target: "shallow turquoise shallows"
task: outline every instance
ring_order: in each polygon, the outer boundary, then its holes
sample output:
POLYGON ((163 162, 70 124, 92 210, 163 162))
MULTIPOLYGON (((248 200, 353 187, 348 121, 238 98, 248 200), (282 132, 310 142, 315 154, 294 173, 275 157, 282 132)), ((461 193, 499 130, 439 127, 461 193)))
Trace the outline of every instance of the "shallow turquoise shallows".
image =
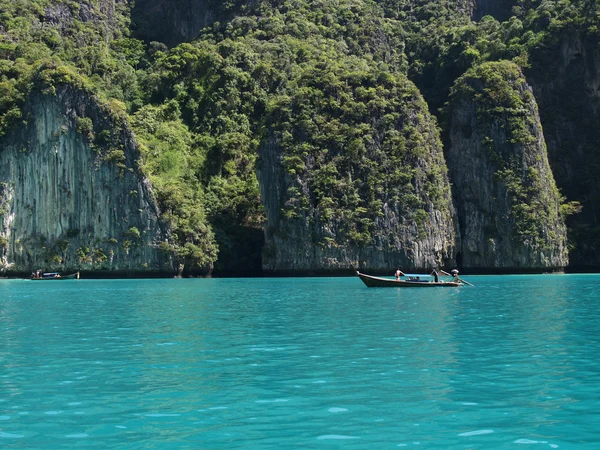
POLYGON ((370 449, 600 449, 600 275, 543 275, 539 276, 465 276, 475 287, 418 289, 366 288, 358 278, 200 279, 47 281, 0 280, 0 449, 370 449))

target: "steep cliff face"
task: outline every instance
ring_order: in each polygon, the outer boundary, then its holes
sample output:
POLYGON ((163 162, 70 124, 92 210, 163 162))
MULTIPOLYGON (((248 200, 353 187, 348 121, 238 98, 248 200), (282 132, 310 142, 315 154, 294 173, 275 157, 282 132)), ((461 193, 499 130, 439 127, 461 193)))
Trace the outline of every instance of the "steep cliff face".
MULTIPOLYGON (((260 150, 259 182, 267 221, 265 232, 265 250, 263 254, 263 267, 266 273, 319 273, 348 272, 349 265, 373 272, 389 272, 390 268, 429 269, 435 266, 454 263, 454 250, 457 238, 449 186, 441 145, 435 124, 424 102, 412 84, 407 82, 402 91, 395 91, 396 99, 403 99, 395 111, 388 111, 372 102, 364 108, 375 107, 369 123, 354 123, 348 126, 363 130, 356 134, 362 138, 342 144, 338 152, 334 143, 323 152, 306 151, 293 154, 283 149, 282 143, 286 138, 286 133, 273 133, 260 150)), ((313 137, 299 134, 298 138, 306 140, 298 146, 308 150, 314 144, 313 137)), ((383 104, 384 90, 380 89, 383 104)))
POLYGON ((32 95, 23 107, 25 123, 6 136, 0 143, 0 244, 3 268, 18 273, 37 269, 154 272, 173 272, 172 264, 156 246, 168 238, 168 230, 162 227, 149 184, 140 173, 136 164, 137 150, 133 136, 125 126, 108 117, 90 96, 63 86, 55 95, 38 93, 32 95))
POLYGON ((171 45, 195 39, 201 29, 215 22, 215 13, 212 9, 210 0, 166 1, 142 0, 136 2, 132 13, 132 17, 137 35, 149 41, 159 41, 171 45))
POLYGON ((98 32, 98 35, 106 39, 110 38, 119 26, 116 19, 115 9, 116 3, 124 3, 123 0, 99 0, 95 1, 87 0, 76 2, 61 2, 57 1, 51 2, 44 8, 44 14, 39 18, 41 27, 51 27, 59 31, 61 35, 67 35, 71 32, 75 21, 86 24, 91 22, 98 32))
POLYGON ((535 100, 531 90, 517 66, 508 62, 484 64, 469 71, 457 81, 452 94, 448 113, 450 146, 446 155, 456 203, 462 242, 457 259, 464 268, 487 270, 559 269, 567 265, 566 231, 563 219, 559 212, 559 197, 548 162, 544 140, 535 100))
POLYGON ((597 33, 567 30, 556 38, 533 50, 530 59, 532 64, 526 73, 538 102, 550 161, 557 184, 567 199, 582 202, 581 213, 568 218, 569 236, 574 248, 570 254, 570 265, 580 269, 600 267, 600 192, 597 185, 600 156, 598 149, 600 138, 600 39, 597 33))
POLYGON ((520 3, 518 0, 472 0, 473 6, 474 6, 472 16, 473 20, 480 20, 483 16, 489 15, 500 21, 508 20, 512 14, 512 8, 520 3))
POLYGON ((175 45, 182 42, 188 42, 198 37, 202 29, 218 21, 230 18, 238 11, 255 5, 258 0, 236 0, 225 2, 212 0, 137 0, 132 11, 135 33, 145 40, 162 42, 168 45, 175 45))

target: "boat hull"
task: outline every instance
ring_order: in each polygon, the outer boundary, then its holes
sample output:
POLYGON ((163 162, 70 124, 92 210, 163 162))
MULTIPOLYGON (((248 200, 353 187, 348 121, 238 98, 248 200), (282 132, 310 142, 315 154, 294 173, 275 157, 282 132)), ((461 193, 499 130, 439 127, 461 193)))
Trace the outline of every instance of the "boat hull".
POLYGON ((367 275, 356 271, 359 277, 367 287, 397 287, 395 288, 408 287, 422 288, 429 287, 457 287, 462 285, 456 282, 444 282, 440 281, 436 282, 425 282, 401 280, 395 280, 367 275))
POLYGON ((33 277, 29 280, 36 281, 51 281, 68 280, 79 279, 79 272, 73 274, 63 275, 56 277, 41 277, 37 278, 33 277))

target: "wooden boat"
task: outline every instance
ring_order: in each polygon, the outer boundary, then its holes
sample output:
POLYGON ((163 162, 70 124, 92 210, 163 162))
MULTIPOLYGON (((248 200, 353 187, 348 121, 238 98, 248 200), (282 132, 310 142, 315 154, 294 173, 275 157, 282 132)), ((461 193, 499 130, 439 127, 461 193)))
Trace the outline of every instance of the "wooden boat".
POLYGON ((79 279, 81 273, 77 272, 72 274, 64 275, 57 272, 53 272, 51 273, 44 273, 40 275, 32 275, 31 280, 36 281, 40 281, 45 280, 43 281, 56 280, 66 280, 79 279))
MULTIPOLYGON (((457 287, 463 285, 459 282, 451 281, 433 281, 429 279, 418 280, 414 279, 398 280, 367 275, 356 271, 356 272, 359 277, 367 287, 457 287)), ((425 274, 420 276, 427 277, 425 274)))

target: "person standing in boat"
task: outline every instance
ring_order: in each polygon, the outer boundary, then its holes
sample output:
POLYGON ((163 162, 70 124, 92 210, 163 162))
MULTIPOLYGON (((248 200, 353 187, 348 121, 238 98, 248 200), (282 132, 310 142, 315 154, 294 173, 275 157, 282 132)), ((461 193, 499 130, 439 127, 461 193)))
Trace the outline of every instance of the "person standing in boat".
POLYGON ((397 270, 395 273, 395 277, 396 281, 400 281, 400 277, 405 275, 404 274, 404 273, 398 269, 397 270))
POLYGON ((434 269, 433 268, 431 275, 433 275, 435 283, 438 283, 439 281, 439 276, 436 270, 434 269))
POLYGON ((457 269, 452 269, 451 272, 453 279, 452 281, 458 283, 460 282, 460 280, 458 276, 459 272, 457 269))

